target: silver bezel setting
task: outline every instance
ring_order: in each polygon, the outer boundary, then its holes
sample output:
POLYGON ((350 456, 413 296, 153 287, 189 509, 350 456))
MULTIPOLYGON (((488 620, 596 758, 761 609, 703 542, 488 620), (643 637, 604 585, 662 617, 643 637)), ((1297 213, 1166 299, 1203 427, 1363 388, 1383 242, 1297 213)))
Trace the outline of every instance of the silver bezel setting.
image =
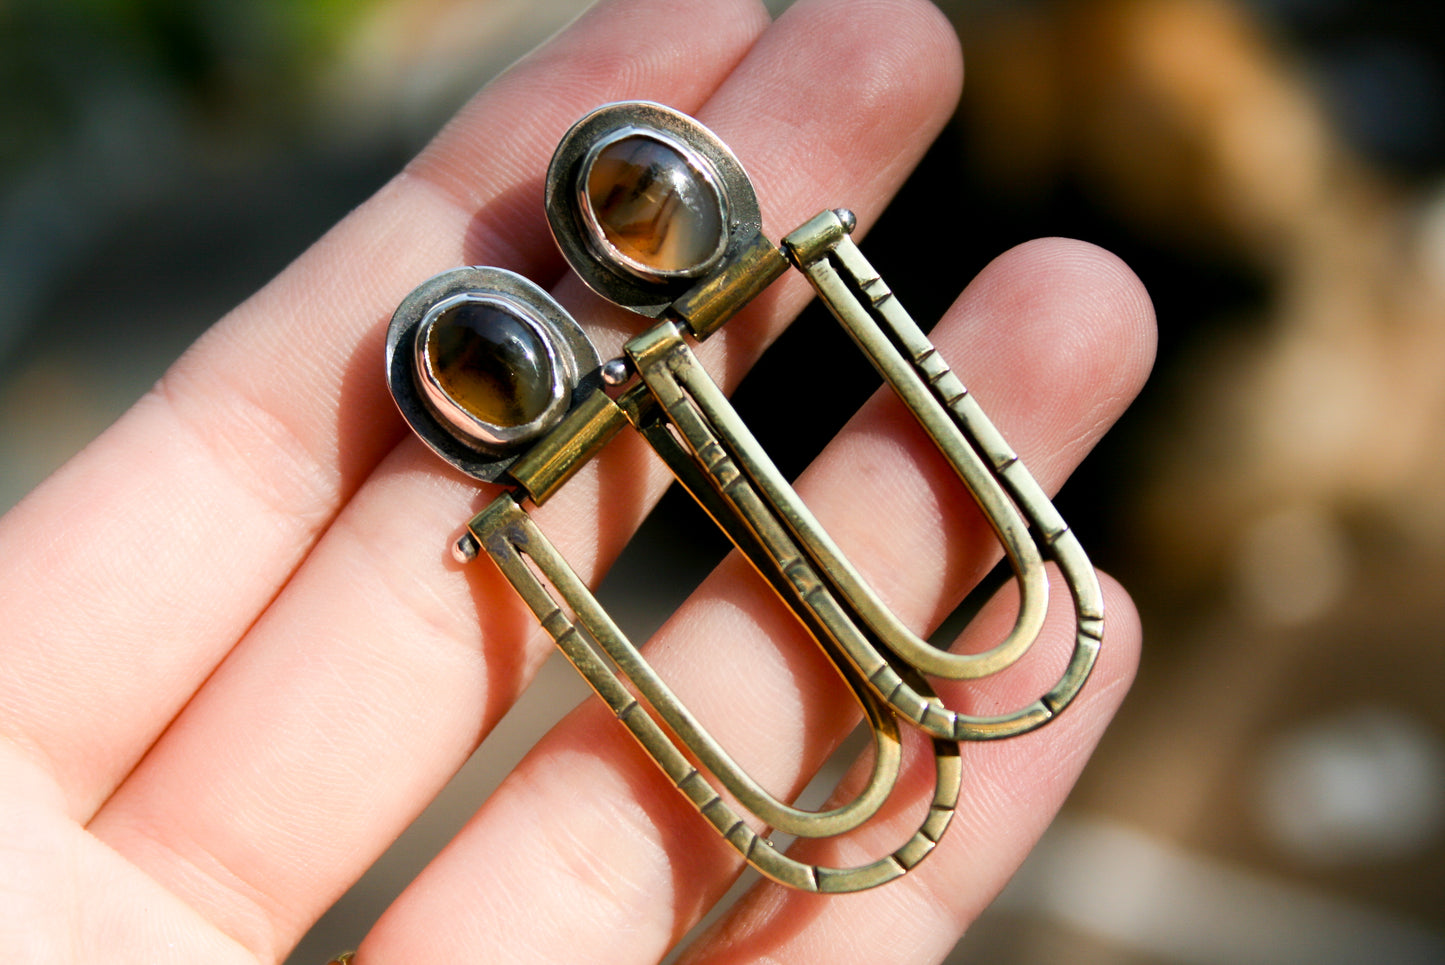
POLYGON ((575 320, 541 288, 514 272, 488 267, 465 267, 449 271, 425 281, 406 297, 393 315, 386 338, 386 368, 388 385, 402 415, 425 444, 447 462, 473 478, 495 482, 528 445, 556 425, 576 403, 601 385, 599 355, 575 320), (491 304, 513 315, 536 335, 553 365, 553 398, 541 415, 523 426, 497 426, 478 420, 451 402, 429 371, 425 356, 425 337, 430 326, 446 309, 467 301, 491 304))
POLYGON ((670 304, 696 284, 697 279, 723 266, 761 232, 761 219, 755 190, 738 160, 718 137, 691 117, 657 103, 636 101, 604 105, 581 119, 563 136, 548 168, 546 187, 546 211, 555 239, 572 268, 589 287, 613 303, 650 317, 659 317, 670 304), (623 137, 643 135, 675 149, 709 180, 723 208, 726 238, 706 265, 686 272, 659 272, 630 264, 608 243, 598 244, 592 240, 599 230, 589 224, 590 206, 581 195, 591 163, 599 151, 623 137))

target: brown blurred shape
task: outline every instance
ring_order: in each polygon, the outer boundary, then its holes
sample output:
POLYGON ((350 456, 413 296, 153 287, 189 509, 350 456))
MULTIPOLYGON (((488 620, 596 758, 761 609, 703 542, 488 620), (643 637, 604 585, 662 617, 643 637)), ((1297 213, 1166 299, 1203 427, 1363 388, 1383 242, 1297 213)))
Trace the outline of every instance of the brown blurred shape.
POLYGON ((1142 480, 1119 479, 1130 496, 1126 555, 1146 623, 1146 657, 1139 684, 1074 802, 1075 809, 1116 818, 1183 846, 1441 928, 1445 884, 1440 747, 1445 746, 1445 633, 1445 203, 1395 183, 1343 141, 1301 57, 1242 4, 1219 0, 1082 0, 961 10, 970 77, 966 105, 970 154, 988 183, 1025 199, 1071 177, 1141 238, 1241 265, 1265 280, 1265 300, 1248 315, 1187 336, 1188 356, 1166 371, 1146 413, 1142 480), (1392 784, 1370 769, 1380 756, 1369 722, 1387 718, 1378 740, 1415 742, 1418 777, 1392 784), (1300 848, 1279 825, 1279 806, 1303 813, 1298 826, 1340 835, 1337 847, 1300 848), (1335 769, 1334 785, 1312 771, 1292 785, 1298 798, 1264 804, 1285 769, 1335 769), (1415 805, 1425 816, 1412 836, 1377 834, 1367 820, 1400 821, 1415 805), (1306 734, 1325 734, 1322 758, 1285 754, 1306 734), (1373 794, 1387 817, 1369 819, 1366 805, 1373 794))

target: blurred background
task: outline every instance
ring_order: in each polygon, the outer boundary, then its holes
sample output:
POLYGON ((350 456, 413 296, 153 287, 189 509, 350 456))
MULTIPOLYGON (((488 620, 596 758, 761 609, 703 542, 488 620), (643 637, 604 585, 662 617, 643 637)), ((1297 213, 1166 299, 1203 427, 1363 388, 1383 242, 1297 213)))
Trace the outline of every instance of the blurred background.
MULTIPOLYGON (((937 317, 962 282, 1008 246, 1041 234, 1075 235, 1111 248, 1134 266, 1154 296, 1161 327, 1159 368, 1138 404, 1064 491, 1060 504, 1095 559, 1133 589, 1146 621, 1146 654, 1137 685, 1061 818, 1011 886, 952 954, 949 962, 1216 963, 1445 962, 1445 273, 1445 5, 1421 0, 939 0, 964 37, 970 81, 959 114, 863 247, 920 319, 937 317), (910 245, 916 229, 942 210, 967 228, 945 245, 910 245)), ((386 180, 480 84, 577 15, 577 0, 14 0, 0 6, 0 510, 10 505, 117 416, 195 336, 386 180)), ((317 963, 356 940, 545 727, 585 693, 557 661, 433 807, 298 948, 293 962, 317 963)), ((667 536, 681 501, 668 498, 609 580, 609 596, 636 634, 658 624, 684 590, 641 596, 660 570, 699 578, 721 551, 693 552, 667 536)), ((838 341, 837 373, 852 394, 817 419, 815 450, 875 384, 838 341)), ((799 335, 783 337, 738 396, 745 412, 767 406, 766 383, 805 347, 799 335)), ((775 451, 803 464, 812 453, 792 443, 775 451)))

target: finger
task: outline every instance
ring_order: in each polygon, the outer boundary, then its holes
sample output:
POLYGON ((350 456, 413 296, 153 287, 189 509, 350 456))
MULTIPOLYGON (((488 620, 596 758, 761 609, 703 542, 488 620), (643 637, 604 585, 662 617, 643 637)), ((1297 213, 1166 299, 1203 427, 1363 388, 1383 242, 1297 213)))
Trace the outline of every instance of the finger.
MULTIPOLYGON (((463 960, 482 954, 504 959, 560 960, 585 941, 590 962, 611 965, 656 961, 716 899, 740 862, 682 799, 598 701, 588 701, 538 745, 447 849, 397 901, 363 944, 360 961, 463 960)), ((1114 259, 1084 244, 1056 241, 1029 245, 1001 257, 974 282, 933 335, 944 357, 969 361, 962 374, 1045 487, 1054 489, 1137 392, 1153 355, 1152 311, 1135 278, 1114 259)), ((799 637, 795 623, 735 556, 724 564, 648 646, 648 658, 670 685, 763 786, 785 795, 796 792, 852 722, 846 699, 824 660, 799 637)), ((910 626, 926 627, 938 621, 995 551, 960 484, 895 400, 885 393, 871 402, 798 482, 800 491, 847 553, 910 626)), ((1035 765, 1041 770, 1003 797, 1019 803, 1017 848, 1042 824, 1078 765, 1067 744, 1072 735, 1097 733, 1129 674, 1138 640, 1126 601, 1116 593, 1105 647, 1111 651, 1065 728, 969 753, 963 814, 1035 765), (1026 793, 1043 782, 1051 791, 1030 804, 1026 793)), ((952 688, 955 706, 1021 704, 1048 688, 1063 666, 1069 639, 1066 594, 1057 594, 1043 641, 1005 679, 952 688)), ((899 822, 917 827, 919 798, 905 793, 903 814, 884 814, 885 852, 900 843, 899 822)))
MULTIPOLYGON (((549 646, 495 572, 478 566, 461 573, 446 557, 445 542, 477 507, 476 487, 445 472, 415 443, 406 443, 372 475, 271 608, 91 824, 96 833, 255 947, 282 948, 403 828, 500 716, 549 646)), ((950 110, 957 88, 956 44, 945 23, 928 4, 897 1, 850 6, 830 1, 799 4, 757 44, 700 114, 751 118, 747 104, 760 108, 745 128, 718 130, 748 164, 757 152, 779 196, 771 210, 782 223, 797 223, 825 204, 818 182, 865 185, 857 201, 865 216, 878 208, 950 110), (876 95, 880 75, 862 75, 818 93, 782 83, 796 70, 854 56, 862 49, 879 49, 891 95, 876 95), (929 54, 928 68, 908 64, 905 51, 929 54), (780 143, 794 154, 791 165, 778 153, 780 143)), ((620 440, 544 508, 540 516, 581 571, 595 575, 660 492, 661 472, 644 469, 639 445, 620 440)), ((798 294, 770 297, 753 313, 743 338, 718 337, 730 369, 798 306, 798 294)), ((628 96, 667 97, 666 84, 627 90, 628 96)))
POLYGON ((494 263, 544 278, 560 267, 541 209, 541 179, 553 146, 570 121, 602 100, 664 91, 684 108, 698 106, 749 47, 766 20, 754 0, 725 3, 606 3, 478 96, 416 162, 264 289, 209 332, 128 415, 0 523, 0 554, 8 586, 0 598, 0 625, 6 626, 5 672, 0 673, 1 728, 54 772, 76 817, 89 817, 277 592, 349 496, 400 436, 402 427, 381 377, 381 334, 399 299, 423 277, 465 261, 494 263))

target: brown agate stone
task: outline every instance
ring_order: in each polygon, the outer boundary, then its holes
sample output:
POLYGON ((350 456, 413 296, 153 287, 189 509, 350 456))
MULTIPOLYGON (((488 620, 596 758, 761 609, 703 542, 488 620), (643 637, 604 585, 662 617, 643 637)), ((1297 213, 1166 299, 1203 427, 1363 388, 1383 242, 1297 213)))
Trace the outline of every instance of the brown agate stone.
POLYGON ((585 196, 594 221, 608 246, 643 270, 662 273, 683 273, 701 270, 720 252, 726 239, 726 219, 723 202, 716 188, 674 147, 646 135, 633 134, 607 145, 595 156, 586 174, 585 196))
POLYGON ((526 322, 496 304, 465 300, 443 311, 427 326, 424 349, 430 374, 438 388, 465 412, 484 423, 502 427, 523 426, 542 416, 552 400, 556 381, 555 363, 538 333, 526 322))

